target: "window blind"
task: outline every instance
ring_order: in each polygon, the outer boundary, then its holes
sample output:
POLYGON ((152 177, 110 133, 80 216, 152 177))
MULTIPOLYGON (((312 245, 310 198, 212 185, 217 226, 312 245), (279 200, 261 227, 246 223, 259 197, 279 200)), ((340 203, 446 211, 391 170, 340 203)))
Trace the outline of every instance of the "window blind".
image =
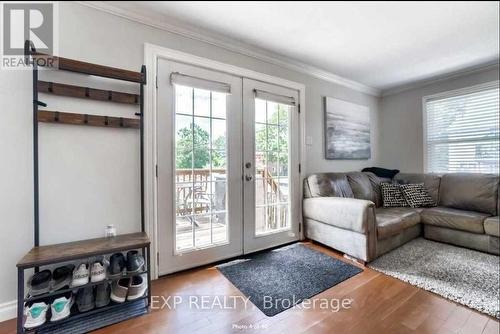
POLYGON ((468 172, 487 173, 499 173, 500 132, 499 91, 498 82, 480 88, 446 94, 424 100, 426 121, 426 171, 437 173, 468 172))
POLYGON ((276 103, 288 105, 295 106, 295 99, 296 98, 287 96, 281 95, 276 94, 260 90, 254 89, 255 98, 274 102, 276 103))
POLYGON ((231 94, 231 87, 229 84, 221 82, 209 80, 183 74, 177 72, 173 72, 170 76, 170 80, 172 84, 186 86, 191 87, 223 93, 227 94, 231 94))

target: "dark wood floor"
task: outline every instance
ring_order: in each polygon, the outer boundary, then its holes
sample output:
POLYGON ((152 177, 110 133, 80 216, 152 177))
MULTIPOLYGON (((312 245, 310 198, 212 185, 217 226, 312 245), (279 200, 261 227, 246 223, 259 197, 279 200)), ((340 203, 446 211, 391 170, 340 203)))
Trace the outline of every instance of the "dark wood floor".
MULTIPOLYGON (((499 322, 495 319, 365 267, 363 272, 325 291, 313 298, 349 298, 353 300, 351 309, 334 312, 327 310, 301 310, 296 307, 269 318, 257 309, 246 309, 242 306, 236 309, 210 311, 191 309, 181 306, 176 311, 167 309, 153 310, 150 314, 94 332, 99 334, 112 333, 134 334, 139 333, 181 333, 185 334, 220 333, 354 333, 474 333, 499 334, 499 322)), ((191 295, 230 296, 243 296, 222 274, 212 267, 203 267, 162 278, 153 282, 153 296, 187 296, 191 295)), ((15 320, 0 323, 0 334, 15 333, 15 320)), ((343 260, 338 253, 317 244, 305 243, 306 245, 343 260)))

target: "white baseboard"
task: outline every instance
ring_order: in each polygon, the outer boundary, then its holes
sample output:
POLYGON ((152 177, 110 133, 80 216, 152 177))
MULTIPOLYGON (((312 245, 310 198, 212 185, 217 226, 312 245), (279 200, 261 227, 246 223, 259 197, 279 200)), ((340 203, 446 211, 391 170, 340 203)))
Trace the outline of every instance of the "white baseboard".
POLYGON ((0 322, 11 319, 16 318, 17 314, 17 300, 13 300, 5 303, 1 303, 0 306, 0 322))

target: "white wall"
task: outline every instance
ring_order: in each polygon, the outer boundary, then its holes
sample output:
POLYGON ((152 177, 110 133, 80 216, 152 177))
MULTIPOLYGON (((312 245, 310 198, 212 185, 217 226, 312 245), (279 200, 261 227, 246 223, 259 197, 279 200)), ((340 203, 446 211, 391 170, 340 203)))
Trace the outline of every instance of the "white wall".
MULTIPOLYGON (((148 42, 306 84, 306 135, 311 136, 314 142, 305 153, 307 165, 305 172, 358 170, 366 166, 377 165, 379 161, 378 126, 379 122, 379 99, 362 93, 219 48, 137 23, 76 4, 60 3, 60 56, 138 71, 143 63, 143 43, 148 42), (366 105, 370 108, 372 115, 372 159, 368 161, 325 161, 324 156, 323 129, 323 96, 330 96, 366 105)), ((40 124, 40 219, 42 244, 67 241, 101 236, 105 225, 111 223, 116 225, 120 234, 140 229, 139 210, 139 144, 136 130, 107 129, 47 124, 40 124)), ((0 125, 0 147, 2 162, 0 166, 0 210, 2 217, 0 240, 0 282, 0 321, 6 313, 2 314, 2 304, 16 299, 16 277, 15 262, 32 247, 33 233, 31 75, 30 71, 0 71, 0 110, 2 114, 0 125)), ((51 108, 69 111, 121 115, 131 115, 132 108, 103 102, 90 102, 58 97, 40 96, 51 108)), ((90 86, 100 87, 106 81, 65 73, 47 72, 40 75, 47 79, 62 77, 68 82, 91 82, 90 86)), ((133 92, 135 85, 121 84, 115 88, 133 92)))
POLYGON ((499 66, 495 67, 446 80, 437 81, 428 85, 383 97, 381 104, 380 133, 380 152, 379 161, 383 167, 394 169, 399 169, 404 172, 423 172, 423 134, 422 111, 422 97, 446 91, 458 89, 496 80, 499 80, 499 66))

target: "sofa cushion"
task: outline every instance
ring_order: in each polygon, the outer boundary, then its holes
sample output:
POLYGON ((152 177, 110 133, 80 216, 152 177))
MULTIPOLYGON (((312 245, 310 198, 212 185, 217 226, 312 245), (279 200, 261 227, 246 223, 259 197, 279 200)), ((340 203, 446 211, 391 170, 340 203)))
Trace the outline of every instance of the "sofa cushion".
POLYGON ((491 217, 487 218, 484 222, 484 225, 485 233, 492 236, 500 237, 500 221, 499 216, 495 216, 497 217, 491 217))
POLYGON ((435 174, 402 173, 398 173, 394 178, 395 181, 400 184, 408 184, 423 183, 429 193, 437 204, 439 196, 439 191, 441 179, 439 175, 435 174))
POLYGON ((380 184, 384 182, 389 182, 390 184, 391 180, 390 179, 378 177, 378 176, 371 172, 365 172, 365 173, 369 180, 371 185, 373 197, 372 201, 375 203, 376 207, 381 207, 383 204, 382 194, 381 191, 380 184))
POLYGON ((483 222, 490 215, 472 211, 467 211, 443 207, 434 207, 436 208, 424 209, 420 214, 422 223, 432 225, 476 233, 484 234, 483 222))
POLYGON ((407 201, 406 201, 400 188, 400 185, 391 183, 381 183, 381 189, 383 201, 383 207, 407 207, 408 205, 407 201))
POLYGON ((304 194, 306 198, 323 197, 340 197, 353 198, 354 196, 349 184, 347 177, 345 173, 316 173, 318 174, 313 174, 306 178, 304 185, 304 194))
POLYGON ((497 197, 499 177, 493 174, 458 173, 447 174, 442 177, 439 195, 439 205, 458 209, 474 211, 496 215, 497 197))
POLYGON ((360 199, 367 200, 371 201, 375 203, 376 201, 376 197, 373 190, 371 181, 370 180, 366 173, 360 172, 350 172, 346 173, 348 181, 353 193, 355 199, 360 199))
POLYGON ((400 233, 404 230, 420 223, 420 217, 419 213, 415 210, 410 208, 398 207, 391 208, 377 208, 375 212, 376 214, 376 219, 378 239, 384 239, 396 235, 400 233))
POLYGON ((426 207, 432 207, 436 206, 436 202, 434 200, 429 194, 423 183, 416 184, 404 184, 400 185, 401 190, 405 199, 409 206, 413 208, 426 207))

